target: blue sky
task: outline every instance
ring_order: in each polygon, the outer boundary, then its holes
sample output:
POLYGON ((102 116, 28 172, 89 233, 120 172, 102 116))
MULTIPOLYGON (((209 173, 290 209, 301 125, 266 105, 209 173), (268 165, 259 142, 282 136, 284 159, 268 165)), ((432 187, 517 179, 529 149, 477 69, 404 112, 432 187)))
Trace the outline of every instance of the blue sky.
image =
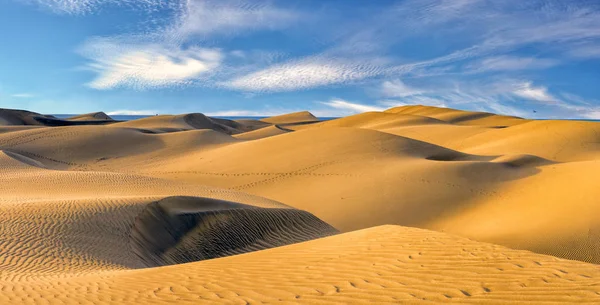
POLYGON ((271 115, 308 109, 319 116, 339 116, 409 104, 418 104, 501 113, 533 118, 577 118, 600 119, 600 1, 445 0, 366 1, 350 0, 297 0, 275 1, 213 0, 0 0, 0 107, 25 109, 45 113, 81 113, 101 110, 113 114, 143 114, 201 112, 213 115, 271 115))

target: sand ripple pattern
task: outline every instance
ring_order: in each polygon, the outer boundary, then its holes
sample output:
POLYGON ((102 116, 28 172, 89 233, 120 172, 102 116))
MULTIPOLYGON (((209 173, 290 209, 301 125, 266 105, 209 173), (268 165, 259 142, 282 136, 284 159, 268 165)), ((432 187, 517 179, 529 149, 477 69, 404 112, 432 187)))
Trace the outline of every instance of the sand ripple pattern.
POLYGON ((292 245, 211 260, 146 269, 114 271, 66 278, 49 278, 26 282, 0 280, 0 304, 7 304, 222 304, 262 304, 266 303, 289 304, 404 304, 427 303, 493 304, 598 304, 600 300, 600 270, 597 266, 474 241, 468 239, 432 231, 395 226, 381 226, 292 245))

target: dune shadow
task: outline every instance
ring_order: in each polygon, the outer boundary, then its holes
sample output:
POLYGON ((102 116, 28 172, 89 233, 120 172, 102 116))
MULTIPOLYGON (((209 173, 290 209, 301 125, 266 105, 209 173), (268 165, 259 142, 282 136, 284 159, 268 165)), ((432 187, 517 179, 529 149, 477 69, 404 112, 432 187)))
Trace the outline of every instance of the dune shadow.
POLYGON ((177 264, 216 258, 297 243, 336 234, 337 230, 308 212, 287 208, 261 208, 238 203, 209 198, 176 196, 150 203, 137 217, 130 234, 130 245, 135 254, 149 267, 177 264))

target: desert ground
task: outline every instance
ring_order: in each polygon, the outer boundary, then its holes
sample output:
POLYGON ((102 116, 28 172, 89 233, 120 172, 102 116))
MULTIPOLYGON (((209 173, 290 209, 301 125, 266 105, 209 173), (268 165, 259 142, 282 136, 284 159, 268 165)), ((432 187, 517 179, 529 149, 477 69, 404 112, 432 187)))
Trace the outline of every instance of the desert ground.
POLYGON ((101 112, 62 119, 27 111, 0 109, 0 304, 299 304, 400 304, 421 302, 440 303, 505 304, 600 303, 600 123, 564 120, 532 120, 495 114, 422 106, 403 106, 380 112, 369 112, 323 122, 306 111, 257 120, 229 120, 208 117, 202 114, 162 115, 129 121, 117 121, 101 112))

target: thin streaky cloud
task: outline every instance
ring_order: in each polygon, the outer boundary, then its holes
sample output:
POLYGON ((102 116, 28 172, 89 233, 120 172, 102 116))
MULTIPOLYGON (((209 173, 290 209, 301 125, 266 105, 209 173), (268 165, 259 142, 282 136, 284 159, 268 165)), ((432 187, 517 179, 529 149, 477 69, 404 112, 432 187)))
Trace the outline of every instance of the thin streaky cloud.
POLYGON ((300 13, 296 11, 276 6, 269 2, 264 1, 224 0, 220 1, 212 0, 187 0, 181 7, 175 22, 166 34, 178 38, 183 39, 190 36, 199 35, 203 36, 214 35, 230 35, 255 30, 265 29, 270 30, 280 29, 300 19, 300 13))
POLYGON ((575 46, 571 48, 570 49, 567 53, 569 55, 576 58, 585 59, 596 59, 600 58, 600 43, 596 44, 588 44, 575 46))
POLYGON ((600 109, 592 111, 587 111, 583 113, 582 114, 583 117, 587 119, 598 120, 600 120, 600 109))
POLYGON ((113 110, 115 111, 110 111, 106 113, 106 114, 110 116, 117 115, 154 115, 160 113, 159 111, 155 110, 113 110))
POLYGON ((292 91, 334 84, 343 84, 377 75, 381 73, 378 67, 355 62, 346 62, 333 59, 311 58, 304 60, 276 65, 239 77, 223 83, 224 87, 245 91, 268 92, 292 91))
POLYGON ((507 55, 488 57, 469 64, 466 68, 472 72, 502 71, 515 71, 533 69, 546 69, 558 65, 559 61, 555 59, 511 56, 507 55))
POLYGON ((359 113, 373 111, 382 111, 386 109, 386 108, 378 106, 372 105, 362 104, 351 102, 345 100, 339 99, 333 99, 327 102, 322 102, 322 104, 328 106, 332 108, 338 109, 344 111, 341 113, 359 113))
POLYGON ((128 7, 136 9, 140 9, 151 10, 160 7, 166 6, 168 2, 160 0, 14 0, 29 4, 33 4, 48 9, 53 12, 60 14, 80 15, 93 13, 105 6, 128 7))
POLYGON ((29 93, 19 93, 15 94, 12 94, 11 97, 16 98, 32 98, 36 97, 36 95, 29 93))
POLYGON ((403 97, 421 94, 424 92, 419 89, 409 86, 402 81, 398 79, 390 80, 382 82, 380 92, 382 96, 387 97, 403 97))

